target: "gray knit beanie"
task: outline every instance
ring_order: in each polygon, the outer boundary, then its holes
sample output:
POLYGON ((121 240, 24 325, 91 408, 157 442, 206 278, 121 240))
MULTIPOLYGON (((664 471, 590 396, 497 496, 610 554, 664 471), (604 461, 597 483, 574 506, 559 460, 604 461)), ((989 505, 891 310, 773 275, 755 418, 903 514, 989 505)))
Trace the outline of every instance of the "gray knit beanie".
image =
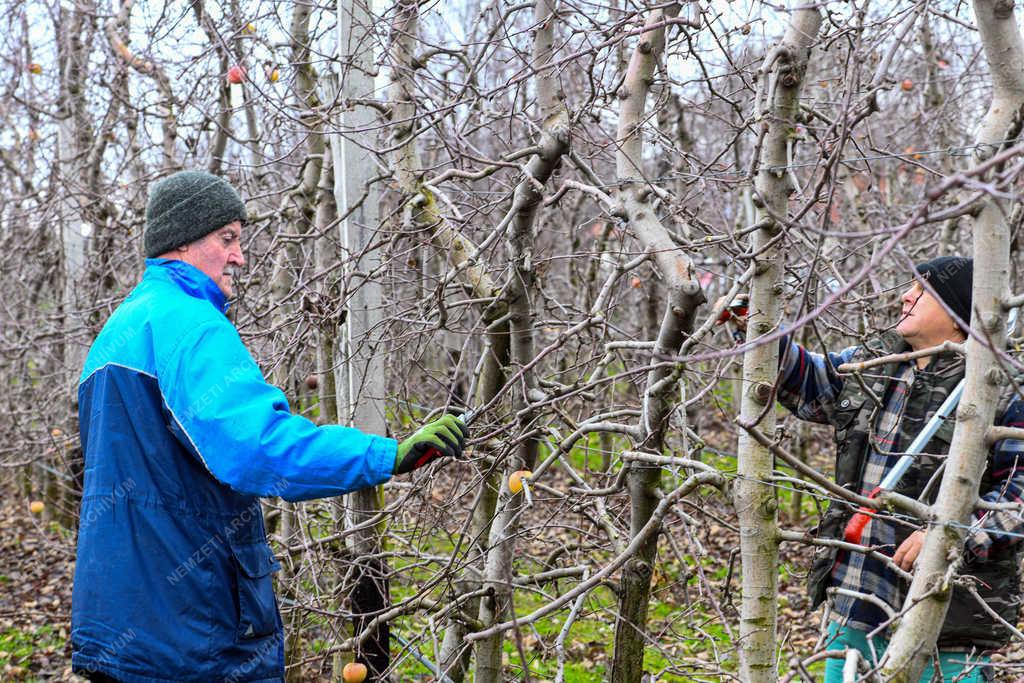
POLYGON ((244 204, 235 190, 226 180, 203 171, 189 170, 178 172, 156 182, 150 189, 146 213, 146 226, 144 236, 144 249, 147 257, 152 258, 183 245, 191 243, 232 222, 246 220, 246 212, 244 204))

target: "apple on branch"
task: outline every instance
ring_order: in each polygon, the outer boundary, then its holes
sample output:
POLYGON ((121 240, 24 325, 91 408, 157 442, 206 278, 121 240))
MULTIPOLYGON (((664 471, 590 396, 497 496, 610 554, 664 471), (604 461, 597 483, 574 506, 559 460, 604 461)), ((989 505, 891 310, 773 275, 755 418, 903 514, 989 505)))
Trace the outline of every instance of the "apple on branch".
POLYGON ((343 667, 342 676, 344 683, 362 683, 366 680, 368 673, 366 665, 359 662, 349 662, 343 667))
POLYGON ((246 71, 244 67, 240 65, 233 65, 228 69, 227 76, 227 81, 231 84, 240 84, 246 79, 246 71))
POLYGON ((525 483, 524 479, 531 477, 533 473, 529 470, 519 470, 514 472, 509 476, 508 485, 510 492, 514 494, 519 494, 523 490, 525 483))

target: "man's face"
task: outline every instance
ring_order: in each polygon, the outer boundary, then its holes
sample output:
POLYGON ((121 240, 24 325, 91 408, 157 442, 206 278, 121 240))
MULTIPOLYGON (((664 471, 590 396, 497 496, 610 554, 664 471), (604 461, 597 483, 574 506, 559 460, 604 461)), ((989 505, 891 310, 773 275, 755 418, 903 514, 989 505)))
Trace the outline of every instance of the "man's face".
POLYGON ((245 263, 241 248, 241 222, 235 221, 186 246, 179 254, 180 259, 194 266, 210 277, 218 286, 227 299, 233 296, 233 278, 239 268, 245 263))
POLYGON ((915 281, 900 297, 902 317, 895 328, 913 348, 918 349, 940 344, 947 340, 960 340, 965 337, 958 327, 936 298, 915 281))

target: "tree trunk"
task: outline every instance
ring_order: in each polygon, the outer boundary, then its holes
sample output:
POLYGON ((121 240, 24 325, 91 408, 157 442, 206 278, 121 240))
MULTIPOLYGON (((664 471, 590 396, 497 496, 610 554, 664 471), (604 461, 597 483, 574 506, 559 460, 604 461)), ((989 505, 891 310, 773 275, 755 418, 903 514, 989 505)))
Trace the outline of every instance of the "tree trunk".
MULTIPOLYGON (((340 340, 336 381, 339 421, 373 434, 387 434, 385 395, 384 341, 382 337, 382 285, 373 276, 381 266, 380 248, 372 246, 377 241, 379 190, 372 180, 376 163, 373 153, 349 138, 360 133, 332 135, 331 145, 336 203, 342 219, 340 229, 349 277, 347 316, 340 340)), ((338 54, 347 68, 340 78, 342 101, 358 100, 373 92, 373 34, 375 18, 366 3, 355 0, 339 0, 337 8, 338 30, 338 54)), ((378 529, 373 524, 346 537, 351 557, 359 559, 350 596, 354 633, 361 632, 369 620, 389 605, 388 566, 379 558, 383 543, 378 529)), ((387 622, 376 625, 374 634, 359 646, 355 658, 368 666, 371 680, 383 680, 390 666, 389 629, 387 622)), ((347 524, 355 527, 376 516, 381 508, 382 487, 374 487, 354 492, 347 497, 347 524)), ((371 129, 377 122, 376 110, 364 104, 353 104, 341 113, 341 129, 353 131, 371 129)), ((340 679, 340 661, 335 658, 334 679, 340 679)))
MULTIPOLYGON (((315 94, 316 82, 309 64, 309 33, 310 7, 297 3, 293 10, 290 30, 291 40, 291 63, 296 65, 295 93, 299 110, 303 112, 302 121, 307 131, 307 161, 301 166, 302 174, 298 186, 286 195, 279 212, 284 220, 283 232, 292 238, 306 235, 314 224, 318 208, 316 201, 324 164, 325 145, 319 117, 312 114, 319 103, 315 94)), ((293 289, 305 264, 302 245, 294 238, 283 243, 276 255, 271 283, 273 298, 277 303, 271 315, 271 326, 286 339, 290 337, 294 326, 287 323, 295 312, 293 289)), ((302 650, 301 611, 293 609, 285 630, 285 663, 300 660, 302 650)), ((297 408, 298 394, 290 389, 296 386, 293 356, 275 365, 272 377, 273 384, 290 394, 289 399, 297 408)), ((290 538, 297 528, 296 516, 302 504, 280 501, 280 537, 283 547, 291 547, 290 538)), ((283 596, 292 600, 296 598, 291 559, 284 564, 277 583, 284 587, 283 596)), ((291 683, 302 680, 302 671, 296 667, 286 671, 286 682, 291 683)))
MULTIPOLYGON (((815 8, 797 8, 781 44, 770 52, 760 70, 761 87, 767 91, 766 132, 761 150, 756 181, 758 220, 764 226, 753 234, 751 252, 757 254, 750 295, 747 343, 755 343, 758 338, 776 330, 779 324, 785 253, 779 245, 791 190, 787 151, 799 109, 799 95, 811 48, 821 23, 821 13, 815 8)), ((770 482, 774 462, 770 451, 742 430, 738 439, 738 473, 733 496, 739 520, 742 567, 742 597, 739 646, 741 678, 748 683, 773 681, 777 678, 776 639, 778 559, 777 496, 770 482)), ((778 344, 773 342, 751 348, 744 355, 740 421, 771 435, 776 423, 773 403, 778 364, 778 344)))
MULTIPOLYGON (((532 65, 534 70, 538 108, 535 119, 543 125, 540 136, 540 152, 532 157, 526 167, 526 177, 515 188, 509 213, 513 216, 509 240, 512 271, 506 297, 510 315, 510 350, 513 369, 521 369, 534 359, 535 296, 534 247, 536 213, 542 198, 540 187, 548 181, 568 151, 569 143, 568 119, 557 72, 542 68, 552 60, 557 1, 537 0, 534 17, 536 27, 532 65)), ((490 592, 480 601, 479 618, 485 628, 514 614, 512 586, 515 539, 521 520, 524 495, 513 493, 503 485, 498 493, 497 514, 491 529, 483 582, 490 592)), ((475 682, 480 683, 496 683, 501 681, 503 631, 480 641, 475 646, 475 682)), ((522 375, 513 399, 513 409, 519 416, 519 431, 528 431, 534 418, 530 405, 538 382, 533 370, 522 375)), ((505 471, 506 476, 517 470, 533 470, 539 446, 536 438, 521 440, 505 471)))
MULTIPOLYGON (((642 127, 644 122, 647 96, 656 66, 666 46, 664 20, 677 16, 680 8, 677 3, 649 13, 646 27, 628 64, 621 91, 623 97, 619 115, 617 167, 621 213, 647 251, 652 254, 665 282, 665 306, 654 350, 655 355, 671 355, 677 352, 686 336, 692 329, 695 310, 704 300, 690 260, 675 243, 656 215, 650 201, 650 191, 642 169, 643 147, 642 127)), ((614 648, 610 679, 613 683, 633 683, 642 679, 650 583, 657 552, 658 533, 651 533, 624 567, 620 586, 614 648)), ((661 366, 648 374, 644 397, 638 450, 660 454, 664 441, 665 429, 675 403, 677 376, 673 378, 673 368, 661 366)), ((632 461, 628 466, 627 483, 630 499, 630 536, 635 539, 651 519, 658 504, 658 489, 661 467, 632 461)))
MULTIPOLYGON (((474 297, 483 301, 482 323, 489 327, 508 313, 507 301, 489 275, 484 256, 478 253, 475 245, 456 230, 439 211, 433 193, 423 185, 420 176, 422 172, 416 137, 411 122, 415 113, 415 89, 410 81, 415 71, 415 52, 418 28, 418 4, 410 0, 403 0, 394 13, 390 51, 391 82, 389 92, 393 125, 389 135, 397 142, 393 158, 399 188, 408 198, 405 208, 405 221, 410 229, 429 229, 434 246, 446 253, 450 267, 459 267, 462 283, 474 297), (467 263, 475 258, 476 264, 467 263)), ((478 383, 477 407, 490 403, 504 384, 510 344, 508 322, 488 332, 486 356, 478 383)), ((480 498, 471 526, 471 534, 484 552, 495 514, 501 473, 497 471, 481 482, 480 498)), ((446 631, 439 664, 449 677, 460 682, 468 666, 469 651, 463 640, 466 630, 464 624, 452 622, 446 631)), ((462 578, 462 584, 480 582, 480 572, 473 568, 462 578)), ((475 601, 465 607, 471 611, 475 601)))
MULTIPOLYGON (((72 411, 71 432, 78 432, 77 379, 84 365, 90 339, 85 339, 82 330, 86 324, 85 303, 78 301, 79 286, 86 274, 90 239, 95 228, 83 199, 84 172, 83 161, 87 156, 92 139, 83 86, 90 48, 86 41, 89 18, 96 10, 94 3, 86 2, 73 8, 61 6, 61 31, 58 48, 61 68, 57 142, 58 174, 66 190, 60 193, 61 278, 62 282, 61 303, 63 334, 62 346, 63 364, 74 384, 68 387, 72 411)), ((80 447, 72 451, 59 450, 57 462, 49 463, 51 467, 40 471, 42 496, 47 505, 46 515, 67 529, 75 526, 72 503, 77 507, 77 494, 73 497, 62 494, 72 483, 58 479, 65 469, 81 473, 84 468, 80 447)))
MULTIPOLYGON (((505 383, 505 368, 509 365, 510 337, 507 323, 488 333, 484 353, 484 361, 477 384, 476 406, 487 405, 498 393, 505 383)), ((485 557, 502 481, 502 470, 495 469, 493 473, 483 479, 478 495, 480 499, 475 506, 468 540, 474 544, 471 555, 485 557)), ((462 683, 470 663, 472 650, 463 640, 468 630, 464 622, 452 618, 445 632, 439 656, 439 664, 443 673, 455 683, 462 683)), ((458 585, 461 591, 469 592, 482 586, 481 573, 475 566, 469 566, 458 585)), ((507 308, 502 298, 502 305, 491 307, 483 318, 483 324, 487 326, 503 316, 507 308)), ((467 602, 464 609, 469 614, 479 613, 480 599, 473 599, 467 602)))

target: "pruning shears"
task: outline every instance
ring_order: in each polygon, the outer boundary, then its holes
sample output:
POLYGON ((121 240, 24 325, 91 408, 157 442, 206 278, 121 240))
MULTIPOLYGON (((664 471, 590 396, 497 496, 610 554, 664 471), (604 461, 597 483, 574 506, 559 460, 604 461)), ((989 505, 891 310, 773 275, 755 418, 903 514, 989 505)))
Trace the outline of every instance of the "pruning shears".
MULTIPOLYGON (((963 393, 965 381, 962 379, 944 401, 936 412, 906 450, 906 454, 901 457, 880 483, 868 495, 868 499, 876 499, 883 491, 893 490, 914 461, 915 455, 920 454, 942 424, 955 410, 963 393)), ((860 545, 864 529, 876 510, 862 505, 847 524, 844 535, 846 542, 860 545)))
MULTIPOLYGON (((740 295, 733 299, 721 312, 717 320, 717 324, 723 324, 733 318, 743 318, 747 316, 748 312, 748 300, 746 296, 740 295)), ((731 334, 734 340, 738 343, 744 342, 744 334, 736 327, 731 325, 731 334)))

